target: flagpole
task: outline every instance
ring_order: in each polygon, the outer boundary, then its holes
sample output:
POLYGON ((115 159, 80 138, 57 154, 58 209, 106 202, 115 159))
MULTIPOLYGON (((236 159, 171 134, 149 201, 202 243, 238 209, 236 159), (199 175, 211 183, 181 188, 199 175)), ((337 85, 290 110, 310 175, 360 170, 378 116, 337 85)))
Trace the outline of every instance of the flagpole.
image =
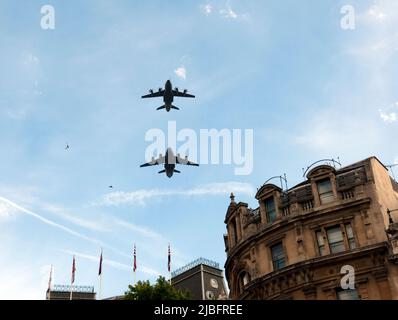
POLYGON ((51 300, 51 289, 52 279, 53 265, 51 265, 50 272, 49 284, 48 291, 49 291, 48 296, 48 300, 51 300))
POLYGON ((169 282, 170 286, 172 284, 171 279, 171 251, 170 244, 169 242, 168 251, 168 264, 169 278, 169 282))
POLYGON ((136 276, 137 262, 136 257, 137 259, 136 254, 136 245, 134 242, 133 259, 133 288, 136 284, 136 276))
POLYGON ((100 279, 100 285, 99 296, 99 300, 103 299, 102 298, 102 274, 101 272, 100 279))
POLYGON ((70 299, 71 301, 73 298, 73 283, 71 283, 70 299))
POLYGON ((72 302, 73 298, 73 289, 75 274, 75 256, 73 256, 72 271, 71 282, 70 299, 72 302))

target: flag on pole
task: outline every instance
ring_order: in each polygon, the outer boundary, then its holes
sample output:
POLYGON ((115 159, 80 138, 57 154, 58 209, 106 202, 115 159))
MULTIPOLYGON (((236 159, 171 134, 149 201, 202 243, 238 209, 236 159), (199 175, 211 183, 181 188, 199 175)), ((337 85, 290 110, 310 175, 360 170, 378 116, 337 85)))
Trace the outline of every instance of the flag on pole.
POLYGON ((52 283, 52 279, 53 267, 51 264, 50 273, 48 285, 48 290, 49 292, 51 291, 52 283))
POLYGON ((75 281, 75 275, 76 267, 75 256, 73 256, 72 270, 71 283, 73 285, 75 281))
POLYGON ((136 246, 134 243, 134 254, 133 252, 134 256, 133 267, 133 272, 136 272, 137 268, 136 253, 136 246))
POLYGON ((102 248, 101 251, 99 265, 99 270, 98 275, 101 276, 102 274, 102 269, 103 255, 102 248))
POLYGON ((172 271, 171 270, 171 252, 170 245, 169 243, 168 250, 168 272, 172 271))

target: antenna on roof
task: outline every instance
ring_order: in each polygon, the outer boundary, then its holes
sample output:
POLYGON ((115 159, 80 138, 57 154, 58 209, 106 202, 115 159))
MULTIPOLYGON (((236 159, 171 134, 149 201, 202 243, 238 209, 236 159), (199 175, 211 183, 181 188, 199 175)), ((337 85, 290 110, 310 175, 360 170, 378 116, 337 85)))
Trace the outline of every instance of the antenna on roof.
POLYGON ((340 166, 341 169, 341 165, 342 167, 338 157, 338 159, 337 161, 333 159, 325 159, 319 160, 313 163, 310 166, 309 165, 305 171, 303 167, 303 177, 305 177, 307 172, 313 167, 319 163, 323 163, 328 165, 331 166, 333 166, 336 170, 336 164, 340 166))
POLYGON ((394 172, 393 168, 397 166, 398 166, 398 164, 395 164, 391 165, 386 165, 386 167, 387 167, 389 171, 391 171, 392 176, 395 181, 397 182, 394 172))
POLYGON ((265 185, 270 181, 274 179, 275 179, 279 178, 280 182, 280 185, 281 189, 286 191, 288 189, 287 178, 286 173, 282 176, 276 176, 272 177, 266 181, 263 185, 265 185), (285 187, 284 185, 285 182, 285 187))

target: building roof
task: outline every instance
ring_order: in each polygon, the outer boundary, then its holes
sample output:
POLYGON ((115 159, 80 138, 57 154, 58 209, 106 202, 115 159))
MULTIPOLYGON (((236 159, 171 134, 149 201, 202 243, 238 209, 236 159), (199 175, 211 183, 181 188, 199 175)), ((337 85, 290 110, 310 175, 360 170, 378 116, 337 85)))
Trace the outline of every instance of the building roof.
POLYGON ((172 272, 172 277, 175 277, 185 272, 190 270, 195 267, 201 265, 205 265, 216 269, 221 270, 220 267, 219 263, 200 257, 202 258, 197 259, 182 267, 172 272))

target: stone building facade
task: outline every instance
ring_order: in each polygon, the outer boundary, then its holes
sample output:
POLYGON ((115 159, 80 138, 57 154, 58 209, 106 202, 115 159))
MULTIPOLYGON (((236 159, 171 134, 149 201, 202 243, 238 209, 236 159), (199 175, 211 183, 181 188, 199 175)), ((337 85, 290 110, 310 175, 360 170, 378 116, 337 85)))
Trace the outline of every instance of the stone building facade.
POLYGON ((226 275, 232 299, 292 299, 307 300, 398 299, 398 212, 393 210, 398 209, 398 184, 390 177, 387 169, 377 158, 372 157, 346 167, 337 169, 329 165, 320 165, 311 169, 306 176, 307 180, 285 191, 273 184, 265 184, 258 191, 256 195, 259 205, 258 209, 250 209, 246 203, 236 203, 232 194, 225 220, 228 233, 224 236, 227 258, 225 265, 226 275), (344 290, 341 284, 346 266, 354 271, 355 288, 344 290))

